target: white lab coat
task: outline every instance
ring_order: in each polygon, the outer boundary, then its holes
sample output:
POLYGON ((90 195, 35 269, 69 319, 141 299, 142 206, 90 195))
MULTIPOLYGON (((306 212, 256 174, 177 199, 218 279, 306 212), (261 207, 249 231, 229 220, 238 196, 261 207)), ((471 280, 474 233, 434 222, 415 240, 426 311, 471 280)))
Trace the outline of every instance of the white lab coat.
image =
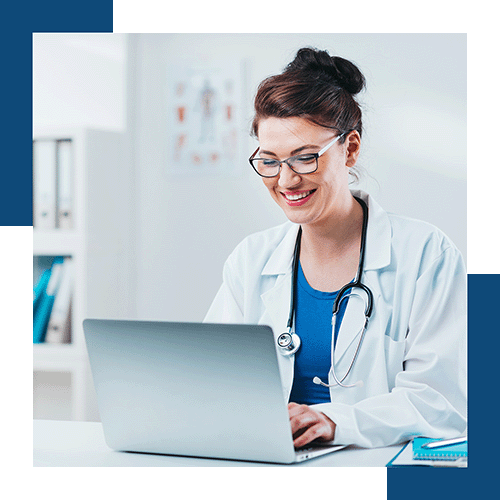
MULTIPOLYGON (((453 243, 440 231, 430 224, 387 213, 372 198, 362 191, 352 191, 367 202, 369 209, 364 272, 362 282, 370 288, 374 297, 373 311, 360 351, 352 369, 344 384, 363 381, 362 387, 343 388, 336 385, 330 389, 331 402, 311 406, 329 417, 337 424, 334 443, 373 447, 385 446, 407 440, 416 435, 447 438, 466 432, 466 275, 462 257, 453 243)), ((226 261, 223 272, 223 282, 205 318, 206 322, 264 324, 271 326, 276 337, 287 330, 291 290, 292 258, 298 225, 288 222, 280 226, 249 236, 239 244, 226 261)), ((338 378, 346 373, 359 340, 359 324, 364 316, 364 304, 358 300, 349 300, 338 336, 335 352, 335 369, 338 378)), ((278 355, 284 394, 287 402, 293 382, 294 358, 278 355)), ((329 384, 335 384, 330 371, 329 384)))

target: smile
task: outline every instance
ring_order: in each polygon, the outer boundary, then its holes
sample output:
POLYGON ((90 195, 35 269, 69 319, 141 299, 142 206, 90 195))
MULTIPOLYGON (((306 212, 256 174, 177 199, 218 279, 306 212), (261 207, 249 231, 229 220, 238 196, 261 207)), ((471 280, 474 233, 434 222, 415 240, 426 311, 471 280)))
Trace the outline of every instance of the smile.
POLYGON ((309 198, 316 190, 314 189, 312 190, 299 192, 295 193, 289 192, 285 193, 281 193, 285 199, 288 204, 294 206, 301 205, 306 202, 309 198))

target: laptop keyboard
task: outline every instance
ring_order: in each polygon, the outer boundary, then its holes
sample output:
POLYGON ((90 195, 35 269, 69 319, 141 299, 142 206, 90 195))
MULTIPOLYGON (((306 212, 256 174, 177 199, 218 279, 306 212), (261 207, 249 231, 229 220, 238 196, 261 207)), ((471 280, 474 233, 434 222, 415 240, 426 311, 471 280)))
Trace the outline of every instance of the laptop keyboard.
POLYGON ((306 455, 306 458, 308 458, 307 455, 311 452, 317 450, 317 448, 313 446, 310 446, 306 445, 306 446, 299 448, 298 447, 295 451, 297 457, 302 457, 306 455))

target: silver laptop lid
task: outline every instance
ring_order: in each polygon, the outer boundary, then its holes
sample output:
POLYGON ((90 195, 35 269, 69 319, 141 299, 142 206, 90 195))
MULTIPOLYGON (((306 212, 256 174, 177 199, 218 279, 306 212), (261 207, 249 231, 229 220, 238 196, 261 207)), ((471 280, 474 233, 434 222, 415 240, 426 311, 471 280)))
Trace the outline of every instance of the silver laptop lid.
POLYGON ((268 326, 85 319, 83 325, 100 414, 107 444, 117 450, 284 463, 294 462, 295 456, 286 402, 283 394, 273 333, 268 326))

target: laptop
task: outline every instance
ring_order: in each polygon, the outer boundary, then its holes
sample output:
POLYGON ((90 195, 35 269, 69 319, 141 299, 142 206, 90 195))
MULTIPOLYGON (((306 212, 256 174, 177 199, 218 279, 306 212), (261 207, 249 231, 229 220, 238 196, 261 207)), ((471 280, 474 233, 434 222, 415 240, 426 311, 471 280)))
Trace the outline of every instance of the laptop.
POLYGON ((294 449, 286 401, 283 393, 273 332, 269 326, 222 324, 85 319, 83 327, 106 444, 113 450, 276 463, 290 463, 299 462, 344 448, 340 445, 313 445, 301 450, 294 449))

